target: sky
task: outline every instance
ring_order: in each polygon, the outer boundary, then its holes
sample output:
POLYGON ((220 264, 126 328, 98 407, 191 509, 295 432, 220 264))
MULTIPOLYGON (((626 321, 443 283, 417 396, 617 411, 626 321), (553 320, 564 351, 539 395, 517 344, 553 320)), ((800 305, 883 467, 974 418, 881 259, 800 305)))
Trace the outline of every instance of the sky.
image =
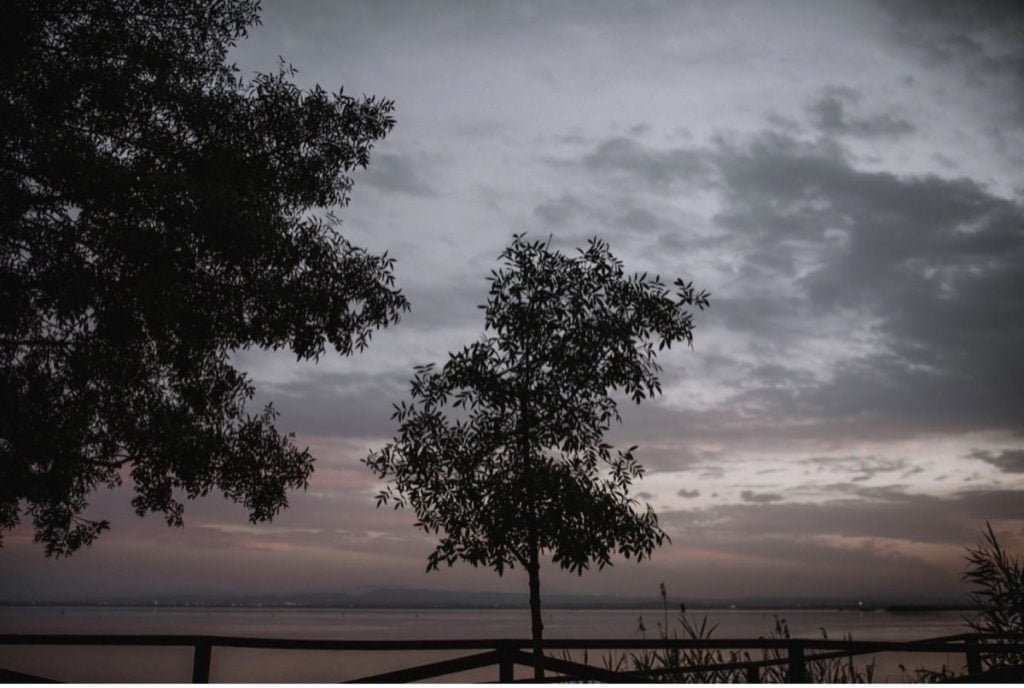
POLYGON ((544 239, 568 253, 597 235, 631 270, 684 278, 711 293, 711 309, 695 314, 694 345, 662 354, 664 396, 636 407, 626 400, 610 441, 631 446, 649 473, 634 489, 655 508, 671 541, 642 564, 624 561, 579 578, 542 565, 543 591, 654 596, 661 581, 675 597, 690 598, 963 595, 964 547, 975 544, 987 519, 1010 551, 1024 551, 1024 34, 1024 12, 1014 2, 469 2, 360 2, 264 2, 263 23, 230 56, 246 74, 275 70, 279 55, 296 67, 299 84, 395 99, 397 126, 358 174, 341 232, 356 245, 397 258, 396 277, 413 308, 397 327, 378 332, 365 353, 299 364, 288 352, 241 351, 232 357, 257 385, 256 404, 275 403, 280 425, 319 458, 310 484, 272 524, 251 525, 242 507, 215 496, 186 504, 184 529, 132 514, 130 487, 96 494, 88 515, 112 520, 112 530, 69 560, 48 560, 25 526, 8 535, 0 555, 0 599, 166 594, 349 591, 381 586, 526 592, 523 572, 496 573, 466 566, 425 574, 433 539, 413 528, 414 513, 374 508, 379 484, 360 460, 392 437, 391 405, 407 398, 413 365, 438 361, 481 335, 487 275, 515 232, 544 239))

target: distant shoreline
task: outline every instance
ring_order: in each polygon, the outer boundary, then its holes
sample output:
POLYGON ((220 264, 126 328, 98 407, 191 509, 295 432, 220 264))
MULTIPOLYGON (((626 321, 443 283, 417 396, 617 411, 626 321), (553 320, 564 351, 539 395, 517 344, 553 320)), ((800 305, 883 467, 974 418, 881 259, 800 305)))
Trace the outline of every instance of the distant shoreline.
MULTIPOLYGON (((412 611, 528 610, 528 604, 416 604, 307 604, 283 602, 215 602, 159 601, 148 603, 136 602, 54 601, 38 602, 0 601, 0 608, 65 608, 144 609, 204 609, 291 610, 412 611)), ((972 612, 975 608, 961 604, 898 604, 879 606, 857 606, 822 603, 759 605, 721 604, 687 606, 687 612, 732 611, 819 611, 842 612, 882 612, 898 614, 941 612, 972 612)), ((629 604, 587 604, 553 603, 545 605, 545 609, 610 611, 623 610, 663 611, 664 607, 659 602, 629 604)), ((676 615, 679 611, 679 607, 670 605, 669 612, 676 615)))
MULTIPOLYGON (((55 595, 43 600, 0 598, 0 606, 89 607, 161 607, 315 609, 451 609, 529 609, 528 596, 517 592, 477 591, 392 587, 377 587, 340 591, 232 592, 173 591, 102 596, 88 593, 60 598, 55 595)), ((967 611, 973 608, 968 597, 944 596, 852 595, 812 597, 753 595, 730 597, 710 597, 688 596, 578 594, 554 592, 542 596, 543 609, 615 610, 667 610, 675 615, 684 605, 687 610, 751 610, 890 611, 898 613, 934 611, 967 611)))

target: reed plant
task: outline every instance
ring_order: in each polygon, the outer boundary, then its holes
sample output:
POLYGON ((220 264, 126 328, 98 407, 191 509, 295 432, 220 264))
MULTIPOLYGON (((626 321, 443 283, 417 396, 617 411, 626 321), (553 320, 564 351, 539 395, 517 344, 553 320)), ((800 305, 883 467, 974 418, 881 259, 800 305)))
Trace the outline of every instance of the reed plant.
MULTIPOLYGON (((787 652, 781 648, 765 648, 757 655, 748 650, 729 650, 698 648, 667 647, 628 653, 606 653, 602 658, 602 666, 607 670, 636 672, 638 678, 663 682, 682 683, 742 683, 751 680, 743 664, 761 661, 774 661, 771 665, 757 667, 759 681, 765 683, 789 683, 787 652)), ((813 653, 806 656, 807 679, 813 683, 871 683, 874 677, 875 662, 858 663, 853 657, 837 657, 816 659, 813 653)), ((663 640, 703 640, 712 638, 718 626, 709 622, 707 615, 698 616, 686 613, 685 605, 681 605, 674 626, 671 622, 666 586, 662 583, 659 588, 662 604, 662 618, 655 623, 657 638, 663 640)), ((760 638, 789 640, 792 636, 785 618, 775 615, 772 630, 760 638)), ((642 615, 637 622, 637 633, 647 639, 647 626, 642 615)), ((567 651, 561 655, 568 661, 578 661, 567 651)), ((584 651, 580 661, 588 663, 589 655, 584 651)), ((828 639, 827 631, 822 627, 822 637, 828 639)), ((842 639, 853 640, 848 633, 842 639)))
MULTIPOLYGON (((1024 565, 1019 558, 1009 554, 998 540, 990 524, 986 521, 986 528, 978 545, 967 549, 967 568, 963 579, 973 586, 969 597, 977 610, 976 616, 965 619, 971 630, 979 634, 996 636, 1001 640, 1019 640, 1024 637, 1024 565)), ((1024 666, 1024 655, 1017 653, 982 653, 982 662, 987 669, 1024 666)))
MULTIPOLYGON (((762 683, 783 683, 789 680, 787 651, 783 648, 765 648, 755 660, 750 651, 669 647, 624 654, 607 653, 601 660, 605 669, 636 672, 638 677, 669 682, 694 683, 719 683, 744 682, 750 679, 744 667, 721 666, 769 660, 769 665, 759 666, 757 678, 762 683)), ((971 631, 1003 641, 1024 639, 1024 562, 1007 552, 998 540, 990 524, 987 523, 978 546, 967 548, 967 565, 964 580, 973 586, 970 595, 977 612, 965 620, 971 631)), ((813 683, 869 683, 875 678, 875 660, 858 664, 853 656, 818 658, 810 652, 805 658, 807 680, 813 683)), ((717 624, 710 624, 706 615, 699 618, 687 614, 684 604, 680 606, 676 629, 670 622, 668 597, 665 585, 661 582, 662 619, 656 622, 657 638, 664 640, 701 640, 711 638, 717 628, 717 624)), ((936 670, 920 667, 908 670, 905 665, 899 664, 906 682, 931 683, 963 678, 964 672, 945 665, 936 670)), ((984 639, 981 644, 981 659, 985 670, 1002 671, 1024 667, 1024 653, 984 652, 984 639)), ((785 618, 774 616, 774 627, 762 638, 787 640, 792 637, 785 618)), ((642 616, 638 618, 637 631, 646 639, 647 628, 642 616)), ((822 627, 821 638, 828 639, 828 632, 822 627)), ((843 640, 852 640, 852 635, 844 633, 843 640)), ((570 653, 563 653, 564 658, 572 660, 570 653)))
MULTIPOLYGON (((760 661, 773 661, 778 663, 757 668, 759 681, 767 683, 788 683, 788 655, 782 648, 764 648, 758 658, 747 650, 690 649, 672 648, 663 650, 645 651, 631 654, 633 669, 656 679, 675 682, 718 683, 745 682, 749 680, 745 667, 720 666, 760 661)), ((875 664, 873 660, 858 666, 853 657, 818 659, 812 653, 806 657, 807 678, 813 683, 870 683, 874 675, 875 664)), ((660 586, 664 618, 657 623, 658 637, 664 640, 681 638, 695 640, 712 638, 718 624, 709 624, 707 614, 699 618, 687 614, 682 604, 677 619, 678 629, 670 627, 667 592, 663 582, 660 586)), ((791 632, 785 619, 775 615, 773 627, 764 639, 791 639, 791 632)), ((828 639, 827 631, 822 627, 822 637, 828 639)), ((852 636, 845 635, 844 640, 852 640, 852 636)), ((644 630, 642 617, 639 629, 644 630)))

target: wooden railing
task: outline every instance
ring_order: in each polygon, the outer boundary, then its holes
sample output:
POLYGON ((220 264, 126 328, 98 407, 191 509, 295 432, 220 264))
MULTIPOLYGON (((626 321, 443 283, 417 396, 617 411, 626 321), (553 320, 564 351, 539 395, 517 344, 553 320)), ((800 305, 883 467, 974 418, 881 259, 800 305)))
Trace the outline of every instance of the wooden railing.
MULTIPOLYGON (((724 639, 556 639, 544 641, 545 653, 562 652, 563 658, 545 654, 542 667, 553 674, 551 681, 646 682, 689 673, 740 672, 748 682, 760 682, 765 668, 785 666, 787 681, 794 683, 807 682, 809 663, 886 652, 913 653, 962 653, 968 679, 984 676, 983 655, 1024 655, 1024 639, 963 634, 915 641, 864 641, 784 638, 724 639), (566 653, 573 650, 664 651, 758 650, 774 654, 773 658, 639 671, 620 671, 572 661, 566 653)), ((417 640, 329 640, 261 638, 199 635, 136 635, 0 634, 0 645, 193 647, 192 683, 208 683, 214 647, 278 650, 370 651, 482 651, 476 653, 361 678, 352 682, 412 682, 495 665, 499 682, 513 682, 515 664, 534 667, 533 655, 523 650, 533 647, 529 639, 417 640)), ((46 678, 0 669, 0 679, 46 682, 46 678)), ((1011 667, 993 675, 1004 681, 1024 681, 1024 671, 1011 667)))

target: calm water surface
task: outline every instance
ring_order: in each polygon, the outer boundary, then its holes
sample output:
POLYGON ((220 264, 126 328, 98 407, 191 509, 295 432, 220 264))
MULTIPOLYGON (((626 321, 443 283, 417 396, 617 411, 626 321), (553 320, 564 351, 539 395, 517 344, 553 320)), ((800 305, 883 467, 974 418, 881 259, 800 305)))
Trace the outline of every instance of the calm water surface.
MULTIPOLYGON (((313 639, 452 639, 529 637, 528 610, 399 610, 164 608, 156 607, 0 607, 0 633, 189 634, 313 639)), ((776 615, 783 617, 796 637, 821 637, 824 628, 832 639, 848 634, 859 640, 911 640, 965 632, 961 612, 898 613, 883 612, 700 610, 689 613, 691 620, 707 616, 710 624, 718 624, 713 637, 753 638, 771 633, 776 615)), ((66 681, 87 682, 188 682, 191 676, 192 648, 0 647, 0 667, 66 681)), ((211 680, 234 682, 335 682, 470 653, 285 651, 220 648, 213 651, 211 680)), ((638 619, 642 616, 648 637, 657 637, 664 615, 656 610, 555 610, 545 611, 545 638, 639 638, 638 619)), ((876 681, 899 681, 909 679, 896 665, 938 667, 943 664, 960 668, 963 656, 921 655, 900 657, 890 654, 877 657, 876 681)), ((496 680, 496 667, 451 676, 452 681, 496 680)), ((680 632, 675 615, 669 614, 669 627, 680 632)))

